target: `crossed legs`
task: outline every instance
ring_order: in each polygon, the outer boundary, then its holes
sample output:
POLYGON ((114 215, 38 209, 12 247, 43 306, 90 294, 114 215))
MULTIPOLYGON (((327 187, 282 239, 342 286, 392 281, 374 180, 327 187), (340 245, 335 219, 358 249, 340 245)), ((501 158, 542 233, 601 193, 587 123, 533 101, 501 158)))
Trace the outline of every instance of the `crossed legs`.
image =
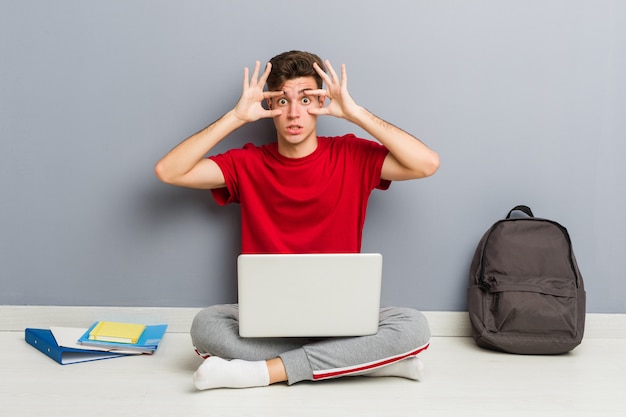
POLYGON ((216 305, 203 310, 194 319, 191 331, 192 341, 198 352, 207 358, 194 375, 194 382, 199 389, 226 387, 237 388, 268 385, 272 383, 286 381, 290 384, 304 380, 319 380, 354 375, 383 376, 398 376, 413 379, 420 379, 423 367, 416 355, 428 347, 430 334, 427 321, 419 311, 406 308, 382 308, 380 315, 379 331, 376 335, 360 337, 320 339, 286 338, 241 338, 238 333, 238 305, 216 305))

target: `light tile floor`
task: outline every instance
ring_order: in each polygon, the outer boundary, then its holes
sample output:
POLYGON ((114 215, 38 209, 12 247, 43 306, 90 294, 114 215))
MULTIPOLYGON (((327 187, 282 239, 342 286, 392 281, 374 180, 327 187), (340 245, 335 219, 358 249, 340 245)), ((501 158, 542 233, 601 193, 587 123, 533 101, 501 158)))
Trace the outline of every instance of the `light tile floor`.
POLYGON ((421 356, 425 366, 425 379, 418 382, 395 378, 345 378, 340 380, 239 390, 225 389, 197 392, 191 383, 191 374, 202 361, 191 350, 188 333, 168 333, 154 356, 129 357, 61 366, 25 343, 23 331, 0 331, 0 415, 5 416, 152 416, 190 417, 195 416, 386 416, 492 416, 573 417, 626 416, 626 362, 623 358, 626 347, 626 339, 588 339, 571 353, 559 356, 520 356, 497 353, 479 349, 469 337, 434 337, 430 349, 421 356))

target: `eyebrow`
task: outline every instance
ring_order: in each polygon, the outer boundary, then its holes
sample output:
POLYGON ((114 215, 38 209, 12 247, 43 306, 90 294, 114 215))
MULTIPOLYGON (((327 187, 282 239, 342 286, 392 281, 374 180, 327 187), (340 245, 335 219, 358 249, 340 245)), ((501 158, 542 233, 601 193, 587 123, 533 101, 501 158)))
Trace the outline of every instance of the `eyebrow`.
MULTIPOLYGON (((308 91, 312 91, 315 89, 311 88, 305 88, 303 89, 302 89, 297 92, 299 96, 300 95, 306 95, 305 93, 308 91)), ((287 95, 286 91, 284 90, 279 90, 277 91, 282 91, 285 96, 287 95)))

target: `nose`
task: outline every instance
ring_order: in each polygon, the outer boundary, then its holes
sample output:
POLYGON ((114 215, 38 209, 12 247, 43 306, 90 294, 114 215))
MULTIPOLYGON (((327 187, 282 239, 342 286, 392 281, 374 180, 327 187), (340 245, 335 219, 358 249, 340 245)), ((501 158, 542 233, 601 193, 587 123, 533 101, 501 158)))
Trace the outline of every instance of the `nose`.
POLYGON ((297 102, 293 102, 289 104, 288 113, 288 117, 294 119, 292 118, 296 118, 299 116, 300 112, 299 104, 297 102))

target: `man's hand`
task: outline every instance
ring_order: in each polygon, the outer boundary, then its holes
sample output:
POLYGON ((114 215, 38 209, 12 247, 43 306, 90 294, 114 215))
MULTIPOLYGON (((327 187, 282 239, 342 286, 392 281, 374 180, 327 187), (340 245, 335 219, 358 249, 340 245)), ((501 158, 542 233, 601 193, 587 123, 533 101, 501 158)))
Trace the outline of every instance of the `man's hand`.
POLYGON ((307 94, 312 95, 316 95, 322 97, 327 97, 331 100, 326 107, 318 108, 311 108, 309 111, 310 114, 321 115, 328 115, 351 120, 359 108, 348 92, 347 85, 347 76, 345 64, 341 64, 341 80, 327 59, 325 64, 330 74, 324 72, 317 63, 313 64, 314 68, 326 85, 327 89, 308 91, 307 94))
POLYGON ((325 63, 328 70, 328 75, 317 64, 313 64, 315 70, 320 76, 327 86, 326 90, 322 89, 307 91, 307 95, 320 96, 323 100, 327 97, 331 100, 326 107, 309 109, 309 114, 322 115, 330 115, 348 120, 364 130, 386 147, 389 151, 382 168, 381 178, 389 180, 405 180, 426 177, 435 173, 439 166, 439 156, 415 137, 404 131, 381 119, 355 103, 347 90, 347 78, 345 65, 341 64, 341 79, 336 73, 327 59, 325 63))
POLYGON ((271 70, 271 62, 267 64, 264 72, 259 79, 260 62, 256 61, 254 70, 251 78, 249 80, 249 70, 246 66, 244 70, 244 75, 242 96, 233 111, 236 118, 246 123, 255 121, 264 118, 269 118, 277 116, 281 114, 283 110, 268 110, 263 107, 262 103, 266 99, 283 95, 283 92, 264 92, 263 89, 271 70))

